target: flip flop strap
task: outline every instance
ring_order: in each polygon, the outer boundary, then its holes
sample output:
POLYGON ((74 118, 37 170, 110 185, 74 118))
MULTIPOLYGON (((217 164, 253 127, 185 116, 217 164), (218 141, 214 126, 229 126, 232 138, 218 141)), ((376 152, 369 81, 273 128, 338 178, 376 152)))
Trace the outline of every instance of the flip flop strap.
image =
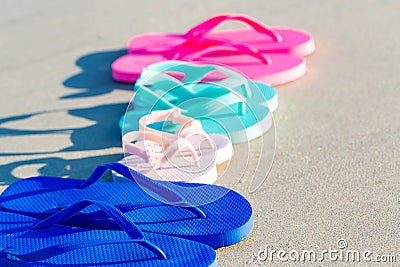
POLYGON ((32 262, 41 261, 50 258, 54 257, 61 254, 80 249, 92 247, 96 247, 104 245, 131 244, 135 243, 140 245, 146 248, 157 256, 159 260, 163 260, 167 258, 165 253, 159 247, 152 243, 146 240, 139 240, 131 239, 129 240, 105 240, 85 241, 81 241, 70 243, 64 244, 66 243, 51 246, 28 253, 21 254, 16 252, 12 249, 4 249, 0 251, 5 257, 9 258, 10 256, 18 258, 25 261, 32 262))
POLYGON ((107 170, 112 170, 126 178, 136 183, 150 191, 156 194, 160 197, 164 199, 168 205, 176 206, 180 207, 184 207, 189 210, 196 214, 202 214, 201 216, 205 218, 206 215, 204 213, 200 208, 192 205, 182 196, 177 192, 156 181, 151 179, 140 173, 118 162, 107 164, 97 166, 96 168, 86 181, 82 182, 84 183, 77 188, 82 189, 86 188, 101 179, 101 178, 107 170))
MULTIPOLYGON (((243 87, 243 93, 247 98, 247 95, 251 94, 247 79, 237 72, 227 68, 216 65, 206 64, 198 64, 180 61, 168 60, 170 61, 166 61, 152 64, 142 71, 142 75, 148 80, 153 77, 160 73, 165 74, 171 78, 164 77, 164 75, 161 75, 161 79, 166 79, 169 83, 175 82, 174 86, 189 85, 193 84, 195 85, 199 83, 204 82, 205 78, 212 72, 217 71, 227 75, 227 78, 213 81, 210 81, 223 85, 225 80, 231 81, 230 86, 236 87, 238 86, 243 87), (172 73, 181 73, 184 77, 182 80, 176 79, 172 73), (233 79, 236 83, 231 83, 233 79)), ((194 94, 198 92, 191 89, 191 87, 184 87, 188 90, 194 94)), ((142 79, 140 77, 139 81, 142 79)))
MULTIPOLYGON (((142 209, 150 208, 155 207, 171 207, 171 205, 170 204, 162 203, 125 203, 123 204, 119 204, 114 206, 119 210, 124 213, 142 209)), ((205 213, 200 209, 196 207, 189 206, 185 204, 181 204, 181 205, 174 204, 174 206, 185 209, 194 214, 197 218, 198 219, 205 219, 206 217, 205 213)), ((107 214, 105 214, 101 211, 95 211, 89 213, 91 218, 100 219, 108 219, 107 214)))
POLYGON ((163 132, 153 131, 134 131, 126 133, 122 138, 123 149, 130 154, 139 156, 147 162, 151 162, 154 169, 160 168, 169 158, 173 156, 181 150, 179 149, 185 148, 189 149, 189 151, 194 163, 198 166, 199 162, 199 157, 195 149, 191 143, 183 138, 171 139, 166 136, 164 136, 163 132), (154 142, 159 144, 163 149, 161 152, 149 152, 142 148, 135 143, 138 141, 146 141, 146 140, 154 142))
POLYGON ((175 203, 184 202, 185 199, 176 192, 175 192, 169 188, 162 185, 158 182, 149 178, 142 174, 122 164, 117 162, 113 162, 108 164, 98 165, 86 181, 85 181, 77 188, 82 189, 86 188, 89 186, 100 180, 106 171, 112 170, 126 178, 134 182, 138 183, 142 186, 151 191, 162 197, 166 201, 171 203, 175 203))
POLYGON ((190 39, 175 48, 171 53, 170 57, 174 60, 180 60, 193 61, 198 60, 205 56, 216 55, 224 54, 224 56, 236 55, 248 55, 257 59, 264 64, 272 64, 271 59, 256 48, 248 45, 238 44, 222 40, 214 39, 207 39, 203 38, 198 40, 190 39))
POLYGON ((142 87, 146 87, 150 88, 154 90, 159 89, 158 83, 163 83, 164 88, 160 88, 162 89, 166 88, 171 89, 177 87, 182 86, 183 84, 180 80, 172 76, 165 73, 168 69, 159 69, 157 68, 160 64, 156 63, 154 63, 149 66, 143 70, 139 78, 136 82, 134 87, 134 91, 142 87), (157 66, 157 67, 155 66, 152 65, 157 65, 157 66))
POLYGON ((174 76, 171 72, 175 72, 182 73, 184 76, 183 83, 185 83, 185 89, 189 91, 193 94, 199 93, 191 86, 192 84, 194 88, 198 83, 214 83, 217 85, 216 89, 226 89, 223 87, 232 88, 240 88, 239 92, 242 92, 243 96, 247 97, 251 97, 251 91, 249 85, 249 80, 240 73, 229 68, 211 64, 201 64, 191 63, 180 61, 169 60, 164 62, 156 63, 149 66, 145 71, 160 71, 160 69, 170 76, 174 76), (207 76, 213 72, 220 72, 228 77, 220 80, 212 80, 206 81, 207 76), (182 72, 182 65, 184 65, 185 70, 182 72), (169 71, 171 74, 168 74, 169 71))
POLYGON ((67 220, 89 206, 95 206, 101 210, 109 216, 114 222, 118 224, 120 228, 126 232, 130 238, 135 239, 144 239, 144 236, 140 229, 136 226, 132 219, 126 216, 119 210, 113 206, 107 203, 102 201, 90 200, 82 200, 68 206, 45 219, 35 224, 31 227, 32 230, 36 230, 42 228, 48 227, 55 224, 66 221, 67 220))
POLYGON ((216 86, 216 90, 226 90, 226 88, 239 88, 241 92, 246 98, 252 95, 249 85, 249 81, 239 73, 230 69, 208 64, 196 64, 184 62, 177 62, 172 61, 172 63, 168 62, 155 63, 144 69, 139 79, 135 85, 136 97, 142 102, 146 102, 151 105, 157 104, 162 108, 170 108, 174 107, 174 104, 168 100, 172 96, 171 91, 179 88, 184 90, 179 91, 179 97, 183 97, 189 99, 193 99, 199 91, 194 88, 203 82, 206 76, 215 70, 229 76, 225 79, 208 83, 214 83, 216 86), (183 82, 167 73, 168 71, 184 73, 185 77, 183 82), (182 63, 187 71, 182 72, 182 63), (187 94, 186 97, 182 94, 187 94))
MULTIPOLYGON (((181 109, 187 114, 191 114, 192 117, 198 116, 198 113, 192 111, 194 110, 201 110, 200 114, 211 114, 225 107, 230 106, 236 105, 238 107, 235 111, 237 115, 242 115, 246 114, 246 108, 247 102, 245 98, 247 96, 241 96, 233 90, 228 88, 223 88, 229 92, 221 96, 215 97, 209 97, 205 96, 197 97, 188 101, 191 104, 186 108, 181 109), (201 99, 207 100, 205 104, 201 99), (200 102, 198 104, 194 102, 200 102), (215 103, 219 103, 216 106, 215 103)), ((144 93, 148 95, 152 95, 154 99, 158 99, 162 105, 158 106, 158 102, 153 102, 149 101, 149 104, 153 105, 151 109, 158 110, 164 110, 173 108, 177 108, 177 106, 169 102, 161 95, 158 95, 156 98, 157 93, 148 88, 144 87, 137 91, 135 98, 141 93, 144 93)), ((138 151, 139 155, 144 159, 148 158, 146 155, 138 151)), ((128 138, 132 140, 132 138, 128 138)))
POLYGON ((267 27, 266 25, 252 17, 238 14, 221 14, 213 17, 197 25, 189 30, 185 35, 188 38, 201 38, 214 29, 222 23, 229 21, 237 21, 242 22, 248 25, 256 31, 266 35, 270 37, 274 42, 282 42, 282 36, 277 32, 272 29, 267 27))
MULTIPOLYGON (((169 101, 167 96, 169 93, 168 91, 159 93, 159 90, 153 90, 152 88, 153 86, 146 85, 142 85, 138 84, 139 85, 135 85, 136 91, 135 97, 134 100, 136 102, 139 97, 141 102, 147 102, 148 105, 152 105, 152 107, 158 106, 156 107, 162 109, 168 109, 177 107, 173 103, 169 101)), ((169 75, 164 75, 167 76, 169 75)))
POLYGON ((162 141, 170 144, 178 140, 179 137, 187 139, 191 136, 196 135, 200 135, 204 137, 204 140, 206 140, 212 148, 214 145, 213 141, 210 137, 204 130, 200 122, 194 118, 183 115, 181 109, 177 108, 173 109, 167 110, 162 110, 152 111, 150 114, 146 115, 139 119, 139 131, 146 132, 161 133, 161 131, 148 127, 148 125, 153 124, 159 122, 171 121, 175 124, 182 124, 178 132, 174 134, 166 132, 162 132, 162 141))
POLYGON ((58 212, 52 215, 46 219, 35 224, 31 228, 31 230, 36 230, 54 225, 64 221, 79 213, 82 210, 89 206, 93 205, 99 208, 104 212, 125 231, 131 239, 129 240, 96 240, 75 242, 67 244, 61 244, 49 247, 25 254, 20 254, 16 253, 11 250, 2 250, 3 254, 7 255, 11 255, 27 261, 38 261, 49 258, 71 251, 83 248, 92 247, 110 244, 119 244, 136 243, 143 246, 157 255, 159 259, 165 259, 166 257, 165 253, 157 246, 150 241, 146 240, 142 232, 129 217, 125 216, 122 212, 113 206, 105 202, 90 200, 83 200, 73 204, 58 212))
POLYGON ((186 98, 193 98, 195 93, 196 93, 192 86, 189 86, 183 83, 179 80, 172 76, 157 70, 145 69, 142 73, 140 77, 135 84, 134 89, 136 93, 134 101, 138 103, 137 101, 144 103, 153 107, 157 106, 157 109, 168 109, 176 107, 173 101, 183 97, 186 98), (178 90, 179 97, 174 95, 174 91, 178 90))
POLYGON ((147 125, 165 121, 171 121, 176 124, 178 123, 183 124, 184 124, 193 120, 195 120, 193 118, 186 116, 182 114, 182 110, 179 108, 172 108, 174 109, 164 110, 157 110, 153 111, 149 114, 144 116, 139 119, 139 129, 142 131, 147 130, 147 125))
MULTIPOLYGON (((234 91, 229 93, 218 97, 211 100, 208 98, 203 98, 205 103, 203 103, 202 98, 196 99, 200 102, 197 106, 195 103, 188 112, 189 115, 193 114, 193 116, 208 116, 213 114, 217 114, 220 110, 226 109, 228 106, 233 110, 227 114, 231 114, 233 111, 237 115, 241 116, 247 113, 247 103, 245 99, 234 91)), ((217 115, 222 115, 221 113, 217 115)))

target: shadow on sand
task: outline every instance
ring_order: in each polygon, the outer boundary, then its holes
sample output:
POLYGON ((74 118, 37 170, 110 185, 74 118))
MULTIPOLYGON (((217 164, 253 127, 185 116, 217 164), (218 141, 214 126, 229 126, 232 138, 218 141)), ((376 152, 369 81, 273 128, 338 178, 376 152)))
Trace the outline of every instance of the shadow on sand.
MULTIPOLYGON (((1 126, 6 123, 26 120, 35 116, 49 114, 57 110, 52 110, 44 112, 26 114, 4 118, 0 118, 0 138, 15 136, 24 136, 28 139, 32 136, 47 134, 69 134, 72 145, 68 147, 55 151, 50 151, 34 153, 4 153, 0 152, 0 156, 5 157, 32 155, 37 155, 37 159, 20 160, 0 166, 1 179, 0 180, 0 185, 7 185, 18 180, 13 174, 13 170, 21 166, 36 164, 42 164, 38 171, 42 175, 55 175, 54 170, 58 176, 69 176, 79 178, 86 178, 97 165, 118 160, 122 157, 122 154, 117 154, 97 156, 92 156, 84 158, 64 159, 59 157, 57 153, 66 152, 95 151, 117 147, 121 147, 121 135, 118 126, 118 120, 124 113, 128 103, 100 104, 93 107, 71 109, 65 110, 69 115, 94 121, 94 125, 78 128, 71 128, 67 125, 61 129, 50 129, 35 130, 13 129, 1 126)), ((132 90, 132 85, 114 82, 111 76, 111 63, 120 56, 126 54, 126 49, 120 50, 104 51, 88 54, 81 57, 75 63, 82 69, 81 72, 66 79, 63 83, 64 86, 78 91, 62 97, 59 99, 74 99, 108 94, 115 90, 132 90)))

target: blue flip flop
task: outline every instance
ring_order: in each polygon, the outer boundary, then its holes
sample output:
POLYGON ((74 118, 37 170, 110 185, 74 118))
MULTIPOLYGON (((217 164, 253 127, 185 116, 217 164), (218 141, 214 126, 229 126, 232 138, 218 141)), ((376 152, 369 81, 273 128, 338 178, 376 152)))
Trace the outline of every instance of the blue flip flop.
POLYGON ((43 221, 22 215, 0 211, 0 266, 80 266, 123 266, 141 267, 191 266, 217 266, 216 254, 213 248, 197 242, 165 235, 142 232, 132 220, 116 208, 104 202, 84 200, 73 204, 58 212, 43 221), (58 224, 89 206, 95 206, 109 216, 124 231, 112 230, 96 230, 66 226, 58 224))
POLYGON ((143 71, 141 76, 135 85, 136 92, 133 103, 133 109, 128 111, 120 120, 120 127, 123 133, 139 130, 138 119, 154 110, 176 108, 182 109, 184 114, 200 120, 206 133, 228 135, 233 143, 242 143, 257 138, 267 131, 272 125, 271 111, 277 109, 277 95, 274 88, 265 84, 249 80, 236 71, 216 65, 175 61, 167 61, 151 65, 143 71))
MULTIPOLYGON (((243 240, 251 233, 253 226, 252 206, 244 197, 232 190, 220 186, 191 183, 174 183, 154 181, 139 173, 119 163, 112 163, 98 166, 86 181, 51 177, 36 177, 21 180, 9 186, 0 196, 0 208, 7 211, 41 219, 47 218, 66 206, 84 199, 90 199, 107 202, 122 211, 125 215, 133 220, 142 231, 170 235, 200 242, 216 248, 232 245, 243 240), (133 182, 102 182, 98 181, 108 169, 112 170, 133 182)), ((96 229, 120 229, 118 225, 96 207, 88 207, 76 215, 65 221, 64 224, 72 226, 96 229)))

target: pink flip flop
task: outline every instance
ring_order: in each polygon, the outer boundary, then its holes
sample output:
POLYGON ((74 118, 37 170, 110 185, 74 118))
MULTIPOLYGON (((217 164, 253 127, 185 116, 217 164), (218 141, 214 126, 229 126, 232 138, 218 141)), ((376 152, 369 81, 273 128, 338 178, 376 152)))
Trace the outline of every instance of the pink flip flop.
POLYGON ((227 65, 241 72, 250 79, 261 81, 270 85, 277 85, 289 82, 298 79, 306 73, 306 68, 305 59, 288 54, 273 53, 266 55, 255 48, 240 44, 233 44, 229 42, 221 40, 213 40, 203 38, 199 40, 185 42, 168 53, 140 54, 136 53, 124 55, 113 62, 112 67, 113 78, 117 81, 131 83, 135 82, 144 68, 154 63, 169 60, 196 61, 214 62, 227 65))
POLYGON ((269 27, 252 17, 238 14, 219 14, 197 25, 184 34, 150 33, 139 35, 132 38, 128 44, 128 49, 130 53, 163 53, 173 50, 178 46, 187 41, 192 39, 197 40, 206 37, 210 39, 223 39, 232 43, 238 43, 248 45, 256 48, 264 53, 289 53, 298 56, 305 56, 315 52, 315 44, 313 38, 309 33, 296 29, 280 27, 269 27), (221 24, 230 21, 237 21, 243 23, 250 27, 243 29, 212 31, 221 24))
MULTIPOLYGON (((172 109, 155 111, 141 118, 139 122, 140 126, 140 131, 135 131, 125 134, 122 139, 124 151, 129 155, 119 162, 144 174, 153 179, 167 181, 181 182, 204 183, 212 184, 217 180, 218 176, 217 165, 224 164, 232 158, 233 153, 232 144, 226 135, 212 134, 208 135, 203 129, 200 122, 196 120, 183 115, 179 109, 172 109), (166 122, 170 121, 175 124, 180 124, 179 130, 175 133, 170 133, 152 128, 149 125, 160 122, 166 122)), ((117 174, 113 174, 115 178, 120 178, 117 174)))
MULTIPOLYGON (((162 132, 163 136, 163 141, 170 143, 174 142, 179 136, 189 140, 192 136, 196 137, 195 139, 190 141, 197 147, 200 145, 199 141, 206 141, 215 146, 215 161, 217 165, 222 164, 231 159, 233 155, 232 143, 226 135, 218 134, 207 134, 202 127, 200 121, 182 114, 182 109, 177 108, 166 110, 156 110, 147 115, 142 117, 139 121, 139 130, 145 132, 161 133, 161 131, 148 126, 156 123, 170 121, 175 124, 180 124, 179 132, 174 134, 167 132, 162 132)), ((210 153, 206 151, 200 151, 203 153, 210 153)))

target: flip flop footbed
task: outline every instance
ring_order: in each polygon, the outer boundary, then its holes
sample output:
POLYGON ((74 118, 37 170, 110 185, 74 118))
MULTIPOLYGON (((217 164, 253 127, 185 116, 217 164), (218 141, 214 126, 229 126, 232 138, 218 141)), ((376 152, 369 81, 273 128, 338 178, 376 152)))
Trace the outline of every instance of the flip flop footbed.
MULTIPOLYGON (((77 189, 82 184, 82 180, 66 179, 51 177, 37 177, 22 180, 13 184, 6 189, 0 197, 0 207, 7 211, 43 219, 57 212, 59 208, 83 199, 92 199, 106 202, 112 205, 119 207, 129 204, 135 208, 125 213, 132 218, 141 230, 148 232, 166 234, 189 239, 205 243, 215 248, 229 245, 242 241, 251 231, 253 226, 252 209, 250 203, 238 193, 223 187, 211 185, 180 183, 170 183, 160 182, 163 186, 170 187, 184 197, 187 202, 199 207, 206 215, 206 219, 200 219, 191 212, 180 207, 168 205, 159 205, 164 203, 155 199, 157 196, 145 190, 138 184, 134 182, 125 183, 107 182, 97 182, 84 189, 77 189)), ((65 222, 69 225, 102 229, 118 229, 117 225, 111 221, 92 212, 97 212, 96 207, 89 207, 77 215, 65 222)))
MULTIPOLYGON (((211 184, 215 182, 218 176, 215 159, 215 150, 207 147, 203 147, 205 148, 197 149, 196 153, 200 154, 199 160, 196 165, 191 158, 190 151, 183 149, 179 151, 172 156, 167 158, 164 164, 159 168, 155 169, 152 163, 148 160, 136 155, 129 155, 119 162, 151 178, 157 180, 175 182, 181 182, 204 183, 211 184)), ((153 152, 149 152, 147 156, 151 157, 151 154, 164 154, 164 152, 159 144, 149 141, 145 141, 140 143, 137 142, 136 145, 142 145, 144 150, 153 150, 153 152)), ((117 178, 122 178, 124 177, 113 172, 113 176, 117 178)))
MULTIPOLYGON (((32 230, 31 226, 39 222, 39 220, 26 216, 0 211, 0 247, 3 253, 0 253, 0 262, 1 266, 90 266, 140 266, 144 267, 153 266, 217 266, 215 251, 210 247, 200 243, 164 235, 149 233, 144 233, 145 239, 156 245, 167 255, 166 259, 160 260, 150 251, 144 247, 135 243, 125 244, 124 243, 103 245, 83 248, 78 250, 69 251, 49 258, 35 261, 28 261, 20 259, 12 255, 8 255, 3 251, 8 251, 18 254, 28 254, 43 249, 59 245, 65 248, 73 244, 89 242, 101 242, 102 240, 129 241, 130 237, 125 232, 116 230, 97 230, 65 226, 56 224, 42 229, 32 230)), ((53 253, 49 250, 47 253, 53 253)))
MULTIPOLYGON (((200 121, 205 131, 209 134, 222 134, 228 136, 233 144, 249 141, 258 137, 265 133, 272 125, 272 116, 267 103, 256 103, 248 102, 246 105, 246 114, 239 114, 230 107, 216 100, 204 98, 199 98, 186 102, 178 107, 183 110, 187 109, 186 115, 194 118, 200 121), (213 110, 213 104, 218 111, 214 113, 206 110, 213 110), (208 106, 208 109, 201 108, 208 106), (199 108, 194 108, 195 105, 199 108)), ((127 112, 120 120, 119 124, 123 133, 139 130, 139 119, 152 111, 147 108, 136 108, 127 112)), ((270 105, 274 106, 273 101, 270 105)), ((154 109, 157 110, 155 105, 154 109)))
MULTIPOLYGON (((161 88, 157 87, 157 91, 160 95, 160 97, 164 97, 169 101, 178 105, 186 101, 189 101, 196 97, 203 98, 203 97, 212 99, 228 92, 221 91, 219 95, 217 94, 216 89, 218 89, 216 85, 204 83, 205 84, 197 84, 196 87, 197 93, 192 96, 182 97, 182 91, 177 88, 164 92, 161 88)), ((278 107, 278 96, 275 88, 264 83, 252 80, 250 80, 248 84, 251 95, 246 97, 246 99, 250 99, 251 102, 258 103, 262 103, 266 102, 271 112, 274 112, 278 107)), ((141 108, 146 107, 152 107, 155 103, 150 102, 140 93, 135 95, 134 102, 134 108, 137 107, 141 108)), ((140 92, 140 87, 136 90, 140 92)), ((233 90, 235 89, 231 88, 233 90)))
MULTIPOLYGON (((271 61, 271 64, 261 63, 259 60, 248 55, 233 55, 221 54, 201 58, 201 61, 215 62, 220 64, 224 64, 238 70, 251 79, 260 81, 270 85, 277 85, 289 82, 299 78, 306 73, 306 68, 305 59, 285 54, 267 54, 271 61)), ((152 64, 173 59, 168 56, 161 54, 128 54, 119 58, 112 63, 113 78, 118 81, 132 83, 138 79, 142 70, 152 64)))
MULTIPOLYGON (((175 182, 181 182, 202 183, 211 184, 215 182, 220 175, 222 175, 229 161, 233 155, 233 148, 229 138, 224 135, 217 134, 208 135, 216 147, 212 147, 207 143, 192 137, 188 141, 194 146, 196 154, 199 156, 199 161, 194 163, 191 153, 188 149, 183 148, 166 159, 165 163, 159 168, 155 169, 154 166, 148 158, 144 158, 138 155, 126 153, 126 156, 119 162, 153 179, 157 180, 175 182)), ((137 146, 141 147, 143 151, 146 151, 147 157, 152 157, 155 153, 163 156, 167 155, 160 144, 150 141, 143 141, 141 142, 135 142, 137 146)), ((113 177, 115 182, 127 181, 123 176, 113 172, 113 177)), ((163 126, 157 124, 155 130, 163 131, 163 126)))

